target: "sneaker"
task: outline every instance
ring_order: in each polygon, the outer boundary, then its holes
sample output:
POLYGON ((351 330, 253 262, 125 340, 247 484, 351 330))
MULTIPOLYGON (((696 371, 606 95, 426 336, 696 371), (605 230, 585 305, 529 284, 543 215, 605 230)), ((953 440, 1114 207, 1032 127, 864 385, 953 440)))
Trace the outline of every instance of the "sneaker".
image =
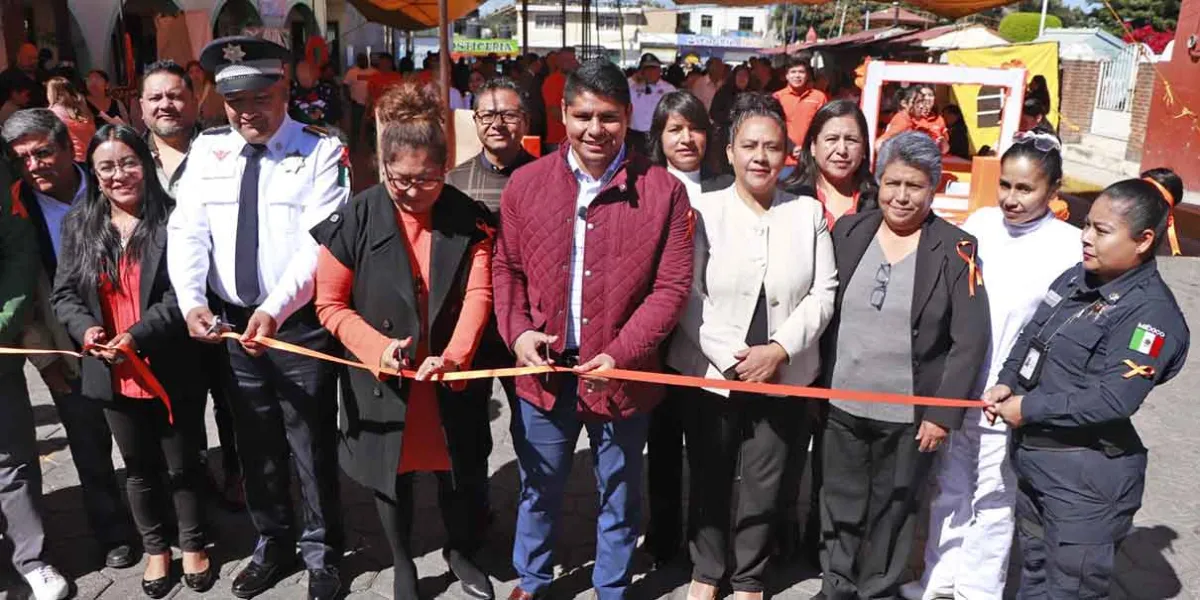
POLYGON ((69 590, 69 585, 67 581, 53 566, 46 565, 24 575, 25 578, 32 590, 33 598, 37 600, 61 600, 67 597, 69 590))

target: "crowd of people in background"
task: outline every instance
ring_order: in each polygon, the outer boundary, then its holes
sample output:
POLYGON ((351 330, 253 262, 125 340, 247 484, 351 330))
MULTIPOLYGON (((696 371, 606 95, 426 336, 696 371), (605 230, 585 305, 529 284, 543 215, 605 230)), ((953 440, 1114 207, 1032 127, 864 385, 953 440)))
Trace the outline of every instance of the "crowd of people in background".
MULTIPOLYGON (((479 554, 495 514, 488 493, 491 380, 439 383, 439 376, 466 369, 557 365, 573 372, 502 379, 521 482, 511 563, 519 581, 509 600, 547 598, 554 578, 554 550, 578 436, 587 431, 599 499, 592 587, 600 600, 637 597, 631 574, 639 541, 656 566, 691 560, 688 600, 714 600, 727 582, 738 600, 762 599, 766 569, 801 557, 822 571, 822 598, 1001 598, 1015 530, 1020 544, 1022 597, 1102 598, 1110 588, 1114 554, 1141 502, 1147 453, 1130 419, 1153 388, 1178 374, 1188 352, 1188 327, 1154 259, 1184 188, 1176 174, 1161 168, 1108 187, 1093 203, 1082 231, 1058 219, 1052 207, 1063 181, 1061 146, 1050 123, 1046 80, 1034 77, 1023 104, 1019 135, 1003 153, 995 207, 978 210, 958 227, 932 211, 948 160, 973 156, 962 111, 920 81, 888 89, 879 132, 871 132, 851 73, 819 73, 804 53, 731 66, 715 57, 689 70, 647 53, 628 71, 604 59, 580 61, 571 47, 539 55, 454 61, 448 107, 442 105, 437 57, 358 56, 343 76, 326 64, 298 63, 272 42, 239 36, 215 40, 187 67, 166 60, 145 67, 130 103, 115 97, 108 73, 44 69, 36 47, 26 44, 1 79, 0 342, 86 354, 30 358, 53 395, 79 472, 87 518, 109 568, 130 568, 147 555, 141 589, 153 599, 174 591, 171 546, 182 549, 182 585, 205 593, 219 576, 209 554, 208 500, 248 513, 257 535, 252 558, 230 586, 241 599, 263 594, 300 563, 306 571, 309 599, 338 598, 343 545, 338 469, 372 492, 394 564, 394 598, 419 597, 412 543, 415 473, 435 473, 446 538, 441 555, 470 598, 496 596, 479 554), (975 407, 866 402, 850 393, 830 401, 612 380, 604 372, 617 368, 706 378, 981 401, 975 407), (470 111, 482 151, 453 165, 444 108, 470 111), (269 349, 268 338, 358 361, 366 368, 343 370, 317 358, 269 349), (922 503, 931 505, 922 577, 905 581, 916 540, 922 503), (207 465, 204 413, 212 396, 223 464, 207 465), (369 156, 378 184, 351 186, 351 154, 369 156), (124 500, 110 458, 113 439, 125 463, 124 500), (162 390, 131 366, 132 354, 146 359, 162 390), (812 497, 799 499, 804 470, 811 472, 812 497)), ((0 358, 0 503, 15 565, 39 600, 64 599, 70 585, 47 560, 39 508, 41 482, 22 358, 0 358)))

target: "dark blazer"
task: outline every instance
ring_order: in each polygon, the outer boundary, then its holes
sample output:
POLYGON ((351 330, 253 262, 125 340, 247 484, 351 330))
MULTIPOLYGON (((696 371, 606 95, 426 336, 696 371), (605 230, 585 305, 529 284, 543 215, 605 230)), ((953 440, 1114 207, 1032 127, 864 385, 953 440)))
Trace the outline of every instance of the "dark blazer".
MULTIPOLYGON (((38 250, 42 265, 46 272, 50 281, 55 281, 58 260, 55 254, 44 215, 38 202, 34 191, 27 181, 21 179, 19 186, 19 198, 25 207, 34 226, 38 245, 38 250)), ((75 163, 82 171, 82 176, 86 179, 82 184, 92 185, 90 168, 84 163, 75 163)))
MULTIPOLYGON (((139 293, 140 321, 128 330, 136 344, 139 355, 147 359, 152 370, 176 405, 182 400, 203 401, 203 378, 198 368, 199 346, 190 337, 168 277, 166 251, 167 235, 165 225, 153 233, 142 254, 139 293)), ((62 264, 50 298, 56 315, 76 343, 81 345, 86 331, 92 327, 104 325, 97 285, 75 285, 66 281, 63 275, 72 270, 80 253, 64 247, 62 264)), ((92 399, 112 400, 114 393, 109 365, 100 359, 88 356, 83 359, 81 381, 83 395, 92 399)), ((80 213, 73 211, 64 223, 64 228, 80 213)))
MULTIPOLYGON (((974 296, 970 296, 968 264, 958 254, 958 243, 964 241, 970 243, 969 255, 974 252, 975 238, 946 221, 931 214, 924 224, 916 253, 915 278, 909 327, 912 336, 913 388, 915 395, 960 399, 970 399, 978 371, 984 363, 990 344, 990 321, 986 290, 981 286, 975 286, 974 296)), ((832 233, 839 281, 835 302, 835 314, 822 339, 822 382, 826 387, 830 384, 836 360, 836 349, 843 297, 850 280, 884 219, 881 210, 842 217, 837 222, 832 233)), ((915 423, 927 420, 950 429, 957 429, 961 424, 965 409, 916 406, 915 423)))
MULTIPOLYGON (((414 342, 404 351, 411 364, 417 364, 415 352, 421 338, 427 338, 430 355, 439 355, 449 343, 461 312, 470 268, 472 247, 487 237, 488 208, 447 184, 433 209, 433 223, 428 290, 428 330, 421 330, 415 285, 423 285, 412 274, 404 236, 396 221, 395 206, 381 183, 355 196, 352 201, 312 229, 312 236, 354 274, 351 307, 374 329, 396 340, 411 336, 414 342)), ((390 498, 395 498, 395 478, 400 459, 411 380, 393 378, 382 381, 366 370, 350 369, 341 377, 343 397, 339 419, 341 467, 352 479, 390 498)), ((491 443, 487 403, 490 396, 491 380, 478 380, 461 392, 437 384, 440 414, 455 480, 467 474, 467 469, 485 469, 491 443)))

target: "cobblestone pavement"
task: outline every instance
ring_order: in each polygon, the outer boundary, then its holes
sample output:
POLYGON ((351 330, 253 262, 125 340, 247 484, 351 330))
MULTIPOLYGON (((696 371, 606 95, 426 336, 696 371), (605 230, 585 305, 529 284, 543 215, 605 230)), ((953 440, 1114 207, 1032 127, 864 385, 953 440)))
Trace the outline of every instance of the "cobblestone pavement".
MULTIPOLYGON (((1200 439, 1195 433, 1200 414, 1194 391, 1200 387, 1200 369, 1193 365, 1169 385, 1157 391, 1135 419, 1152 453, 1144 505, 1137 517, 1135 530, 1121 547, 1114 597, 1143 600, 1200 598, 1200 487, 1196 475, 1200 457, 1200 439)), ((81 507, 80 487, 64 435, 46 390, 30 372, 45 480, 47 535, 50 559, 75 581, 78 599, 120 600, 140 597, 141 565, 127 570, 97 569, 98 550, 89 533, 81 507)), ((581 438, 568 494, 557 554, 562 571, 551 590, 551 598, 590 597, 590 561, 594 553, 594 522, 596 502, 585 438, 581 438)), ((341 570, 351 599, 390 598, 392 575, 389 558, 370 495, 344 480, 343 493, 348 550, 341 570)), ((496 400, 493 413, 492 500, 497 517, 481 560, 493 575, 502 599, 516 585, 510 557, 518 482, 515 459, 507 430, 508 408, 496 400)), ((438 550, 443 536, 432 479, 425 478, 418 485, 415 543, 423 597, 466 598, 449 575, 438 550)), ((211 553, 220 566, 221 580, 205 598, 232 598, 229 588, 233 576, 245 565, 253 544, 253 530, 245 514, 233 514, 214 508, 209 513, 215 542, 211 553)), ((1164 259, 1163 270, 1193 324, 1200 328, 1200 259, 1164 259)), ((683 597, 689 569, 683 564, 650 573, 646 562, 639 562, 634 598, 683 597)), ((818 575, 802 565, 787 565, 772 570, 769 590, 775 598, 805 599, 818 590, 818 575)), ((263 595, 263 599, 304 598, 305 575, 297 572, 263 595)), ((9 566, 0 578, 0 599, 25 597, 27 590, 9 566)), ((177 586, 174 598, 189 598, 196 594, 177 586)), ((209 414, 209 441, 215 447, 217 438, 209 414)))

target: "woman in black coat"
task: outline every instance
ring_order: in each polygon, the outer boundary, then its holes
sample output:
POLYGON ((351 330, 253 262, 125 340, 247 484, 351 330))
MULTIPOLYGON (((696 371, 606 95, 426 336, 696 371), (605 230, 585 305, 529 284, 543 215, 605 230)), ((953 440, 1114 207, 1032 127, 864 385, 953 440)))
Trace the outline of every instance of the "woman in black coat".
MULTIPOLYGON (((933 214, 931 205, 941 173, 941 151, 929 137, 919 132, 904 132, 885 142, 877 162, 880 209, 840 218, 832 233, 839 277, 834 316, 822 339, 822 381, 826 387, 959 399, 972 397, 974 376, 987 355, 990 338, 988 302, 974 262, 976 239, 933 214)), ((823 595, 830 599, 897 597, 899 584, 912 546, 917 521, 918 499, 926 484, 936 450, 962 421, 964 409, 832 400, 823 442, 824 479, 821 497, 823 595)))
POLYGON ((443 554, 467 596, 485 599, 495 595, 488 576, 473 562, 487 524, 487 458, 491 449, 488 409, 491 379, 456 387, 430 381, 440 374, 468 368, 491 313, 490 257, 492 247, 488 209, 444 183, 447 148, 438 99, 427 89, 409 83, 390 89, 382 100, 408 118, 383 125, 379 154, 384 182, 366 190, 311 231, 321 247, 316 278, 316 309, 321 322, 371 372, 353 368, 343 380, 343 403, 340 413, 341 465, 349 476, 374 491, 380 518, 393 553, 395 599, 417 599, 417 575, 411 549, 414 473, 436 473, 443 521, 449 537, 443 554), (383 373, 406 367, 416 368, 416 380, 393 378, 383 373))
POLYGON ((198 348, 191 341, 171 287, 166 266, 166 224, 172 201, 159 184, 151 152, 133 129, 123 125, 105 125, 92 137, 87 158, 95 176, 88 197, 70 211, 63 224, 63 245, 52 300, 56 315, 79 346, 97 345, 82 362, 82 395, 105 404, 104 414, 125 462, 128 498, 148 559, 142 585, 145 594, 158 599, 171 592, 169 530, 175 528, 183 551, 184 584, 200 592, 212 587, 216 573, 205 551, 206 539, 200 493, 201 471, 199 443, 204 411, 203 387, 195 377, 198 348), (132 351, 147 361, 169 397, 175 423, 169 423, 166 399, 158 397, 124 359, 122 350, 132 351), (173 509, 178 523, 173 527, 164 522, 173 509))

